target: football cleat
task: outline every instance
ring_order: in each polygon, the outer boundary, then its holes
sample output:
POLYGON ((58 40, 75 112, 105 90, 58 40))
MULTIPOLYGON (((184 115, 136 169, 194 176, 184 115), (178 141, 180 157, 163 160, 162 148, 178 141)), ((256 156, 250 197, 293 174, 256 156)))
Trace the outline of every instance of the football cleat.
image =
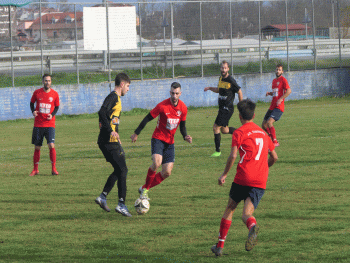
POLYGON ((246 243, 245 242, 245 247, 246 251, 248 251, 252 250, 257 243, 257 237, 259 229, 259 227, 258 225, 254 225, 249 231, 248 237, 246 243))
POLYGON ((99 205, 102 209, 108 212, 110 212, 110 209, 107 204, 107 200, 105 198, 101 198, 101 196, 100 196, 95 199, 95 203, 99 205))
POLYGON ((52 171, 52 175, 59 175, 58 171, 55 169, 53 170, 52 171))
POLYGON ((211 157, 217 157, 221 156, 221 152, 216 152, 212 154, 211 157))
POLYGON ((218 248, 216 243, 215 246, 214 244, 211 248, 211 251, 217 256, 221 256, 222 254, 222 252, 223 248, 219 247, 218 248))
POLYGON ((148 198, 148 192, 150 191, 145 188, 142 188, 140 192, 140 188, 139 191, 140 193, 141 191, 140 195, 140 199, 145 199, 150 200, 149 196, 148 198))
POLYGON ((116 208, 115 207, 116 212, 117 212, 123 215, 128 217, 132 217, 132 216, 129 211, 126 205, 120 202, 119 202, 116 208))
POLYGON ((34 176, 38 174, 39 174, 39 170, 33 170, 30 174, 29 176, 34 176))

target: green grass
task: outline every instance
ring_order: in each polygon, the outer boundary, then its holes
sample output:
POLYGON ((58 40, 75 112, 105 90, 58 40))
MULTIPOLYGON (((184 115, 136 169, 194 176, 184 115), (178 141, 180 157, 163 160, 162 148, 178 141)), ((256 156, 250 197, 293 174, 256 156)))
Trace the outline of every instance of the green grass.
MULTIPOLYGON (((176 137, 176 160, 172 175, 161 184, 150 191, 151 205, 150 212, 143 216, 137 216, 133 208, 133 202, 138 196, 137 189, 144 181, 150 162, 150 139, 157 121, 148 124, 135 144, 131 143, 129 137, 147 112, 139 109, 123 114, 121 119, 120 134, 127 158, 128 172, 128 185, 127 204, 133 215, 132 219, 124 217, 114 211, 106 213, 94 203, 94 199, 99 195, 112 168, 103 158, 96 144, 98 133, 97 114, 77 116, 73 115, 58 116, 56 129, 57 166, 60 176, 51 176, 49 156, 47 147, 42 147, 39 174, 33 178, 28 176, 32 169, 33 147, 30 143, 33 120, 21 120, 0 122, 0 181, 0 262, 215 262, 350 262, 350 201, 349 184, 350 96, 340 98, 323 98, 307 101, 290 101, 286 103, 286 110, 282 118, 275 126, 281 146, 276 149, 280 160, 271 168, 267 190, 255 214, 261 228, 258 245, 250 252, 244 251, 244 244, 248 231, 241 220, 242 204, 235 212, 222 257, 216 259, 209 249, 217 240, 220 221, 228 198, 228 194, 235 169, 232 170, 225 185, 221 188, 217 184, 217 178, 223 171, 230 148, 230 135, 222 136, 222 157, 214 159, 208 158, 214 150, 212 127, 218 108, 191 108, 188 113, 187 126, 188 133, 194 138, 192 146, 183 141, 178 130, 176 137)), ((258 102, 256 113, 256 123, 260 125, 269 104, 258 102)), ((109 195, 108 204, 113 209, 117 204, 117 187, 109 195)), ((229 124, 239 126, 237 111, 229 124)))
MULTIPOLYGON (((173 78, 172 68, 165 69, 159 66, 152 66, 143 69, 143 79, 173 78)), ((108 73, 104 72, 79 72, 79 83, 98 83, 108 81, 108 73)), ((201 76, 201 66, 185 67, 177 65, 174 68, 175 77, 197 77, 201 76)), ((77 84, 77 77, 76 73, 69 73, 65 72, 57 73, 53 72, 54 85, 60 85, 77 84)), ((15 86, 19 87, 28 86, 38 86, 41 82, 41 75, 33 75, 31 76, 21 76, 15 77, 15 86)), ((249 62, 244 65, 234 65, 233 70, 235 74, 258 73, 260 72, 260 62, 249 62)), ((290 69, 293 70, 314 69, 314 64, 313 59, 308 61, 302 60, 294 60, 290 61, 290 69)), ((264 73, 269 72, 274 72, 275 66, 279 63, 283 63, 285 70, 287 67, 287 63, 277 59, 264 60, 262 62, 262 68, 264 73)), ((332 68, 339 68, 339 63, 338 59, 326 59, 324 60, 317 60, 317 69, 332 68)), ((203 65, 204 76, 217 76, 219 68, 217 64, 203 65)), ((10 74, 0 74, 0 88, 8 87, 12 87, 12 78, 10 74)), ((141 71, 138 69, 126 69, 122 70, 132 79, 141 79, 141 71)), ((350 65, 350 59, 343 59, 341 64, 345 67, 350 65)), ((112 82, 115 75, 122 71, 113 71, 111 74, 112 82)))

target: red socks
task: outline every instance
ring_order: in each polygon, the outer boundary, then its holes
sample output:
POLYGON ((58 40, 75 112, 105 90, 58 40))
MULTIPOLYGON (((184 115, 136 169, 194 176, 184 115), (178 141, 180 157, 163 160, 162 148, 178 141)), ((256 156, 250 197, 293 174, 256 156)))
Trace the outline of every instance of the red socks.
POLYGON ((149 167, 146 179, 146 183, 144 184, 142 188, 146 188, 147 190, 150 189, 151 185, 151 184, 153 181, 156 175, 155 171, 154 171, 150 168, 149 167))
POLYGON ((162 182, 164 179, 161 175, 161 172, 160 172, 156 174, 150 186, 150 188, 154 187, 162 182))
POLYGON ((248 218, 246 222, 246 225, 249 230, 255 225, 256 225, 256 221, 255 217, 251 216, 253 217, 248 218))
POLYGON ((222 248, 224 247, 224 243, 232 221, 227 220, 223 218, 222 218, 220 226, 219 235, 219 241, 217 245, 217 247, 221 247, 222 248))
POLYGON ((38 166, 40 159, 40 150, 37 150, 35 149, 33 158, 34 168, 35 171, 38 171, 38 166))
POLYGON ((56 152, 55 148, 50 148, 50 158, 52 165, 52 170, 55 170, 56 168, 56 152))
POLYGON ((277 140, 276 137, 276 132, 274 127, 270 127, 272 128, 269 128, 270 132, 270 135, 273 141, 277 140))

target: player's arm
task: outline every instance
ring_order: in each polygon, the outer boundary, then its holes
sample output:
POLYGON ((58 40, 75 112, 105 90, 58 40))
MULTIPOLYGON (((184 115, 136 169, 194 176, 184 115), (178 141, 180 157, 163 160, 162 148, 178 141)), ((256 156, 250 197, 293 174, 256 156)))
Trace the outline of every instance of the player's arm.
POLYGON ((182 135, 184 140, 190 143, 192 143, 192 137, 189 135, 187 135, 187 131, 185 122, 187 121, 181 121, 180 124, 180 131, 182 135))
POLYGON ((223 173, 219 178, 218 180, 218 184, 222 186, 225 182, 226 177, 233 165, 237 156, 238 150, 237 146, 233 146, 231 149, 231 152, 227 160, 227 161, 224 172, 223 173))
POLYGON ((30 102, 30 108, 33 115, 34 116, 36 117, 37 115, 37 111, 35 111, 35 108, 34 103, 30 102))
POLYGON ((275 150, 271 151, 269 151, 269 153, 268 166, 271 167, 278 159, 278 158, 277 154, 275 150))
POLYGON ((132 141, 132 142, 136 142, 136 141, 138 137, 138 136, 149 121, 152 121, 154 118, 151 114, 150 112, 149 114, 145 116, 145 117, 141 122, 137 128, 134 132, 134 134, 130 137, 132 141))
POLYGON ((290 88, 286 89, 286 92, 278 99, 276 103, 277 103, 278 106, 285 98, 287 98, 291 93, 291 89, 290 88))
POLYGON ((237 91, 239 102, 243 100, 243 94, 241 89, 239 89, 238 93, 237 91))
POLYGON ((60 106, 55 106, 55 107, 52 113, 50 115, 49 113, 47 119, 50 120, 55 116, 58 111, 59 107, 60 106))
POLYGON ((118 102, 118 98, 116 94, 112 93, 111 94, 107 96, 107 97, 103 103, 98 113, 99 117, 99 121, 101 125, 101 127, 105 128, 112 136, 116 137, 116 135, 111 126, 111 125, 108 114, 113 107, 118 102))
POLYGON ((204 92, 205 92, 209 90, 215 93, 219 93, 219 88, 215 87, 206 87, 204 88, 204 92))

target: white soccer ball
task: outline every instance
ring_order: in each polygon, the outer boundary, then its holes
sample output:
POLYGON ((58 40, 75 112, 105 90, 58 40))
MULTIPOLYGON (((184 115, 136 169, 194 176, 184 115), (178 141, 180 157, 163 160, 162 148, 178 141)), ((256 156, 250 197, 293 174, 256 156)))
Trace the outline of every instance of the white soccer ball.
POLYGON ((135 202, 134 207, 135 205, 135 209, 138 214, 144 214, 148 212, 150 207, 150 204, 148 200, 146 199, 142 199, 138 198, 135 202))

